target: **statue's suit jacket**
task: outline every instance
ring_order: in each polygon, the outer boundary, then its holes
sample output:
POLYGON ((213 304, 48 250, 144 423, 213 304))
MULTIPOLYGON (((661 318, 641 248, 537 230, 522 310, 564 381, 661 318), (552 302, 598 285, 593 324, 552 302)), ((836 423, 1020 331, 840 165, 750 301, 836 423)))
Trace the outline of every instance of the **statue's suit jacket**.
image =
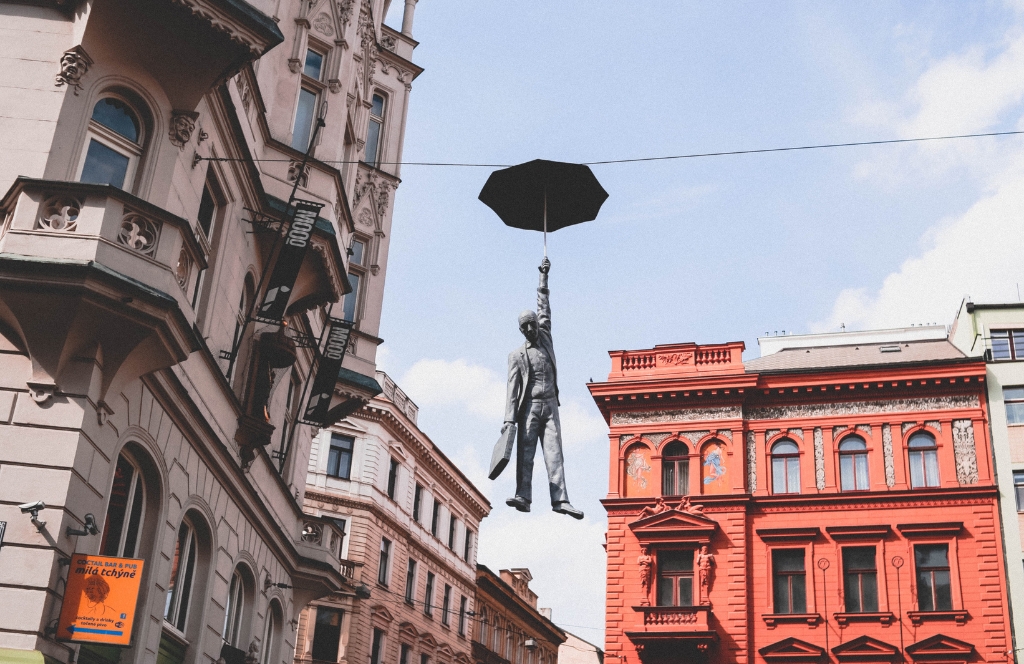
MULTIPOLYGON (((509 354, 508 363, 508 376, 505 421, 519 423, 525 399, 525 388, 528 382, 530 371, 527 356, 527 342, 509 354)), ((536 344, 550 357, 554 371, 556 402, 558 393, 557 382, 557 368, 551 333, 551 316, 549 300, 549 290, 545 288, 538 288, 538 298, 537 309, 539 333, 536 344)))

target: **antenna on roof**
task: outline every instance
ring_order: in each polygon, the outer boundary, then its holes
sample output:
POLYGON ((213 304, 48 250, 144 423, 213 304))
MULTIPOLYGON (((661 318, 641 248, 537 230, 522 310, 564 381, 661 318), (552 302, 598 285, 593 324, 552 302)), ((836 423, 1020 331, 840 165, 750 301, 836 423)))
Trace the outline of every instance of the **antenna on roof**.
POLYGON ((845 323, 841 323, 840 330, 844 332, 845 332, 846 328, 845 323))

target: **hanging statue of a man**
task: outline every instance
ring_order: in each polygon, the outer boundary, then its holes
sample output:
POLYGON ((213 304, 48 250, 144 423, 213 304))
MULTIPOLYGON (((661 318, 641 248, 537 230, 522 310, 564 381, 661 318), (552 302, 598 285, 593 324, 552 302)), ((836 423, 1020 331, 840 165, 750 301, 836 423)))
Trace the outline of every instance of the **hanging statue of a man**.
POLYGON ((523 345, 510 353, 508 363, 508 378, 505 420, 502 432, 506 432, 513 424, 517 427, 516 444, 517 450, 516 463, 517 467, 515 496, 506 500, 506 504, 522 512, 530 512, 532 497, 532 476, 538 441, 541 447, 548 475, 552 510, 580 519, 585 515, 570 504, 565 484, 560 426, 556 363, 551 333, 551 315, 549 301, 548 276, 550 261, 545 257, 539 268, 540 273, 537 312, 525 311, 519 315, 519 327, 526 340, 523 345))

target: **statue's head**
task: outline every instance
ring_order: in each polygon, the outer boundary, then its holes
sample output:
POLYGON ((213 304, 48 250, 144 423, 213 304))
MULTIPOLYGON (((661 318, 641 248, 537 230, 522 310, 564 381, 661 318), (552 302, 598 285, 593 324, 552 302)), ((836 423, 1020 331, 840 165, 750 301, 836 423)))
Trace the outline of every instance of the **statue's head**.
POLYGON ((520 330, 529 342, 534 342, 537 340, 539 333, 539 326, 536 313, 527 309, 521 313, 518 318, 520 330))

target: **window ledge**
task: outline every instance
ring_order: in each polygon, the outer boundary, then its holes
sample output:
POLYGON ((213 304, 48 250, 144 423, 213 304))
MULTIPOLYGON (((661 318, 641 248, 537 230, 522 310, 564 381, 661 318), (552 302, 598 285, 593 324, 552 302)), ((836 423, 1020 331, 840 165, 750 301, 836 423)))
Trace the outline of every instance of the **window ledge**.
POLYGON ((890 612, 843 612, 832 614, 839 625, 844 627, 851 622, 878 622, 884 626, 892 624, 895 620, 895 615, 890 612))
POLYGON ((773 629, 777 623, 793 623, 806 622, 809 626, 814 627, 823 620, 819 613, 802 613, 800 614, 794 613, 792 614, 762 614, 762 618, 770 630, 773 629))
POLYGON ((967 610, 952 610, 948 611, 910 611, 906 613, 914 626, 920 626, 925 620, 934 621, 955 621, 957 625, 965 625, 969 616, 967 610))
POLYGON ((183 646, 187 647, 190 645, 190 641, 186 638, 184 634, 171 624, 165 620, 163 622, 163 634, 169 637, 176 642, 183 646))

